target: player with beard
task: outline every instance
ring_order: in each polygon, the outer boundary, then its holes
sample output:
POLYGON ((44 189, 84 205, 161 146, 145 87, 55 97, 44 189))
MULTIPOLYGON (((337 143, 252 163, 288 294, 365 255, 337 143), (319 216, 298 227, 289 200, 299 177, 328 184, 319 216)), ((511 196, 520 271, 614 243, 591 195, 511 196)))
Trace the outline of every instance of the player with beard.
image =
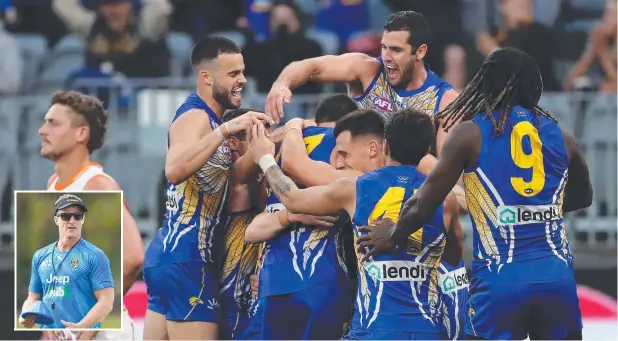
MULTIPOLYGON (((74 91, 56 92, 52 97, 51 105, 45 116, 45 122, 38 131, 42 138, 41 155, 53 161, 55 172, 48 181, 47 191, 97 191, 118 190, 122 189, 112 177, 105 173, 100 165, 90 160, 90 154, 96 150, 102 147, 107 127, 107 117, 104 111, 102 103, 97 98, 74 91)), ((141 267, 144 257, 143 243, 136 223, 125 203, 123 218, 123 295, 127 293, 135 281, 141 267)), ((122 332, 99 331, 82 331, 76 332, 76 337, 81 340, 96 339, 100 340, 129 339, 135 339, 133 324, 124 305, 121 313, 125 325, 122 332)), ((49 332, 45 336, 52 339, 58 337, 49 332)), ((66 327, 73 328, 79 328, 84 326, 74 325, 66 327)))
MULTIPOLYGON (((148 302, 143 339, 217 339, 221 314, 219 296, 219 263, 223 254, 221 247, 222 231, 220 224, 226 220, 223 215, 232 163, 232 159, 226 139, 263 121, 273 123, 265 114, 251 112, 222 124, 221 119, 225 110, 238 108, 241 104, 241 90, 245 83, 243 58, 238 47, 230 40, 219 37, 208 37, 196 42, 191 55, 191 61, 196 77, 197 88, 177 110, 169 129, 165 172, 168 182, 166 188, 166 214, 161 227, 147 249, 144 264, 144 279, 147 286, 148 302)), ((236 163, 234 172, 246 172, 254 169, 250 158, 241 157, 236 163)))

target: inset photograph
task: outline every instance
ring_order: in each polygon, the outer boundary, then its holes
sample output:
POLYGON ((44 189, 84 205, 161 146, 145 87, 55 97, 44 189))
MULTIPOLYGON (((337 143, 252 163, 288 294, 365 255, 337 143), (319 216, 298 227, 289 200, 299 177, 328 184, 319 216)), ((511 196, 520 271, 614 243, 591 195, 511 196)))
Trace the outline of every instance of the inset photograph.
POLYGON ((122 223, 123 199, 121 191, 63 193, 43 191, 15 191, 15 288, 16 330, 33 329, 78 329, 117 330, 122 328, 121 310, 122 304, 122 223))

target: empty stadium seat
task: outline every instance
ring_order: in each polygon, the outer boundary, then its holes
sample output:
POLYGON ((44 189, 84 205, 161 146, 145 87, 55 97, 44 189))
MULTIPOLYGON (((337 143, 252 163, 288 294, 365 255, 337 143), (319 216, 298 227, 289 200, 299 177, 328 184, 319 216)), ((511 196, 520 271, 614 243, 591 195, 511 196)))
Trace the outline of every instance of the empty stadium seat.
POLYGON ((319 43, 322 49, 324 54, 330 55, 337 54, 339 50, 340 44, 338 37, 335 33, 329 31, 316 29, 309 29, 305 32, 307 37, 314 40, 319 43))
POLYGON ((181 76, 183 73, 184 66, 187 65, 193 45, 193 41, 190 36, 184 33, 176 32, 172 32, 168 34, 166 39, 167 45, 172 57, 171 74, 173 76, 181 76))
POLYGON ((21 56, 24 62, 23 78, 22 87, 26 89, 30 88, 35 83, 41 68, 41 64, 47 52, 47 43, 44 37, 36 34, 16 34, 15 37, 20 49, 21 56))
POLYGON ((83 52, 85 48, 84 42, 81 38, 74 34, 68 34, 63 37, 56 45, 53 50, 54 53, 68 53, 83 52))
POLYGON ((82 68, 84 64, 84 58, 83 51, 77 53, 55 54, 51 55, 40 77, 40 81, 44 84, 55 84, 62 85, 67 79, 70 74, 76 70, 82 68))
POLYGON ((369 10, 370 27, 372 30, 381 31, 383 30, 383 27, 388 17, 391 13, 390 8, 385 4, 383 0, 369 0, 367 5, 369 10))

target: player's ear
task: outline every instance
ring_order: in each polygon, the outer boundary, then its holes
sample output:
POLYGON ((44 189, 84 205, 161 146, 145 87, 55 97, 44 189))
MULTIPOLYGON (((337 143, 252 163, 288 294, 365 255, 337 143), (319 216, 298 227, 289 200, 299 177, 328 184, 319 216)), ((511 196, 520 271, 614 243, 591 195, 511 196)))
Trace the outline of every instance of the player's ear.
POLYGON ((382 147, 376 140, 370 140, 368 144, 368 146, 369 156, 372 157, 372 158, 377 156, 379 152, 382 147))
POLYGON ((227 139, 230 150, 234 151, 238 151, 240 142, 236 136, 231 136, 227 139))
POLYGON ((422 60, 425 56, 427 52, 427 46, 426 44, 422 44, 416 49, 415 54, 415 58, 418 62, 418 60, 422 60))
POLYGON ((82 125, 77 128, 76 133, 76 138, 77 142, 82 143, 87 143, 90 137, 90 129, 88 125, 82 125))

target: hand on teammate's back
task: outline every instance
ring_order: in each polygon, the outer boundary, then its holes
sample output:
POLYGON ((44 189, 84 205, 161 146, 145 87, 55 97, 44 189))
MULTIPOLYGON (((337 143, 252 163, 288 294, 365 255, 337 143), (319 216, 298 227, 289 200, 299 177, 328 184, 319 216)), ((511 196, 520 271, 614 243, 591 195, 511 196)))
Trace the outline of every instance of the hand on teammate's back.
POLYGON ((312 226, 323 227, 332 227, 338 219, 337 217, 325 216, 318 216, 299 214, 293 214, 289 213, 289 220, 291 223, 298 222, 308 225, 312 226))
POLYGON ((275 146, 273 142, 269 139, 267 135, 266 130, 263 124, 259 123, 254 125, 251 127, 250 142, 250 152, 254 161, 254 162, 258 163, 261 157, 268 154, 274 155, 275 151, 275 146))
POLYGON ((358 254, 363 254, 361 261, 362 263, 371 257, 380 253, 391 252, 397 251, 397 246, 393 238, 395 230, 395 222, 388 218, 384 218, 376 221, 374 226, 363 226, 359 228, 359 232, 366 232, 366 234, 360 236, 356 242, 358 254))
POLYGON ((232 135, 236 134, 244 130, 247 134, 251 134, 251 127, 257 125, 263 126, 264 123, 273 124, 275 123, 270 117, 263 113, 251 111, 243 115, 233 119, 226 123, 227 128, 232 135))
POLYGON ((265 111, 268 116, 278 123, 280 119, 284 117, 283 107, 283 103, 289 103, 292 96, 291 90, 287 87, 273 85, 267 97, 265 105, 265 111))

